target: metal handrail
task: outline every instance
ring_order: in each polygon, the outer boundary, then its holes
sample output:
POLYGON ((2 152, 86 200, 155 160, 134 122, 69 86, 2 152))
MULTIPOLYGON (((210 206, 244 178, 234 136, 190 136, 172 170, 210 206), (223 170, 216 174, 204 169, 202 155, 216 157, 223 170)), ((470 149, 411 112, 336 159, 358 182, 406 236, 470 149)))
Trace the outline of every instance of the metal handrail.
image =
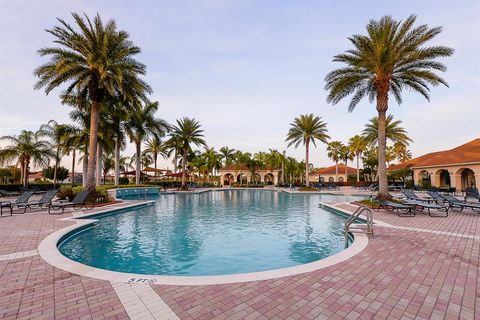
POLYGON ((348 248, 348 240, 349 234, 353 229, 357 232, 362 232, 368 234, 374 235, 373 228, 373 213, 371 209, 365 206, 359 206, 351 216, 345 221, 344 225, 345 243, 345 247, 348 248), (366 211, 366 224, 355 224, 359 226, 352 228, 352 225, 359 216, 366 211))

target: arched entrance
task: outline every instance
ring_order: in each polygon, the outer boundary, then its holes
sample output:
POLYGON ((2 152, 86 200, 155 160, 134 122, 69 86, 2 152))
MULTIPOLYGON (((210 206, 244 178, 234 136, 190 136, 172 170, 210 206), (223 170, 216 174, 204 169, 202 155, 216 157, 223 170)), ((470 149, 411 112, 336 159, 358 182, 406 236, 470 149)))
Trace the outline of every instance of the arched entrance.
POLYGON ((419 180, 418 183, 422 189, 430 189, 431 187, 431 177, 430 173, 426 170, 421 170, 423 171, 420 171, 418 176, 419 180))
POLYGON ((461 169, 461 188, 462 190, 469 189, 477 188, 475 178, 475 176, 474 171, 468 168, 463 168, 465 169, 461 169))
POLYGON ((334 178, 333 177, 329 177, 328 181, 329 183, 333 183, 334 182, 334 178))
POLYGON ((231 185, 234 181, 234 176, 232 174, 228 173, 224 175, 223 184, 226 185, 231 185))
POLYGON ((264 181, 266 185, 270 185, 274 184, 274 178, 273 174, 269 173, 268 173, 264 175, 264 181))
POLYGON ((344 178, 343 177, 339 177, 338 180, 338 182, 343 183, 344 182, 344 178))
POLYGON ((237 177, 237 182, 242 184, 247 183, 247 177, 245 173, 240 173, 242 174, 238 174, 237 177))
POLYGON ((442 187, 450 187, 451 185, 450 174, 447 170, 443 169, 438 173, 439 175, 439 186, 442 187))

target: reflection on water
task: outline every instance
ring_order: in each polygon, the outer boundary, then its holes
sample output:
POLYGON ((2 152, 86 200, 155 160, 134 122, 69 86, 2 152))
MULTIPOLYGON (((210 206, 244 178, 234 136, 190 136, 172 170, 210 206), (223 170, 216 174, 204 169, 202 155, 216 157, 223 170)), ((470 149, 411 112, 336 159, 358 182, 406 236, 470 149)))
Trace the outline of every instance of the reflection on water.
POLYGON ((158 195, 154 206, 131 210, 99 218, 99 223, 94 227, 77 234, 63 243, 60 248, 63 254, 72 259, 92 266, 111 270, 147 274, 184 275, 216 275, 259 271, 291 266, 311 262, 336 253, 343 249, 343 239, 342 226, 344 218, 318 207, 319 201, 352 201, 352 198, 323 195, 303 195, 257 190, 227 190, 227 191, 193 194, 158 195))

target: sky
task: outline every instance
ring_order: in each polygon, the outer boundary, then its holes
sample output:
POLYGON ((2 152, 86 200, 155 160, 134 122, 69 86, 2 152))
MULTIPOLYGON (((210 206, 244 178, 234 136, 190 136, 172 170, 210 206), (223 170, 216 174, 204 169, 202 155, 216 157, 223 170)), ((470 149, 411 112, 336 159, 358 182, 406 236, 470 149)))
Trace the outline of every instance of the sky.
MULTIPOLYGON (((85 13, 90 16, 99 13, 104 21, 114 18, 119 29, 128 31, 132 41, 143 50, 136 58, 147 66, 146 80, 154 90, 150 98, 160 104, 157 116, 172 123, 183 116, 193 117, 201 122, 208 145, 216 149, 225 146, 253 153, 275 148, 299 159, 304 159, 304 148, 288 148, 284 138, 294 118, 304 113, 314 113, 328 123, 328 131, 333 140, 347 142, 350 137, 361 132, 366 122, 376 114, 375 106, 363 100, 352 113, 348 112, 348 98, 336 105, 327 104, 324 78, 327 73, 342 65, 332 62, 333 56, 351 48, 348 36, 365 33, 365 27, 369 20, 391 15, 396 19, 404 19, 413 13, 418 16, 417 23, 443 27, 443 32, 430 43, 454 47, 455 55, 442 60, 448 70, 443 75, 450 87, 432 87, 430 103, 418 94, 407 91, 403 92, 403 103, 399 106, 392 98, 388 109, 402 124, 414 141, 410 147, 414 156, 454 147, 480 137, 480 1, 342 1, 224 0, 169 1, 69 0, 16 1, 0 0, 0 136, 18 134, 22 129, 33 130, 52 119, 62 123, 70 122, 68 115, 71 108, 60 104, 59 89, 49 94, 33 89, 35 81, 33 70, 47 60, 37 55, 38 48, 53 46, 53 38, 45 30, 57 25, 57 16, 73 23, 70 12, 85 13)), ((326 154, 326 147, 321 144, 311 150, 310 160, 316 167, 332 165, 326 154)), ((129 156, 135 152, 132 144, 124 152, 129 156)), ((172 168, 171 161, 163 161, 160 166, 172 168)))

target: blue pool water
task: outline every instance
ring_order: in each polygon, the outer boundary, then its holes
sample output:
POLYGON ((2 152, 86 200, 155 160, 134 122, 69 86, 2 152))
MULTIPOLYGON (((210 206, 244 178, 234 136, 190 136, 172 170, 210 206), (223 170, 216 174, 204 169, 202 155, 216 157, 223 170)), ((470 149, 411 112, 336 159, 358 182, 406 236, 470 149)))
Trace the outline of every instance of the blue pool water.
POLYGON ((92 227, 74 233, 59 244, 60 251, 68 258, 94 267, 116 271, 144 274, 167 275, 220 275, 253 272, 288 267, 315 261, 337 253, 344 248, 342 228, 345 217, 318 207, 319 201, 352 201, 360 198, 354 197, 312 194, 308 195, 258 190, 229 190, 196 194, 175 194, 151 196, 157 202, 152 206, 142 207, 98 217, 98 223, 92 227))

